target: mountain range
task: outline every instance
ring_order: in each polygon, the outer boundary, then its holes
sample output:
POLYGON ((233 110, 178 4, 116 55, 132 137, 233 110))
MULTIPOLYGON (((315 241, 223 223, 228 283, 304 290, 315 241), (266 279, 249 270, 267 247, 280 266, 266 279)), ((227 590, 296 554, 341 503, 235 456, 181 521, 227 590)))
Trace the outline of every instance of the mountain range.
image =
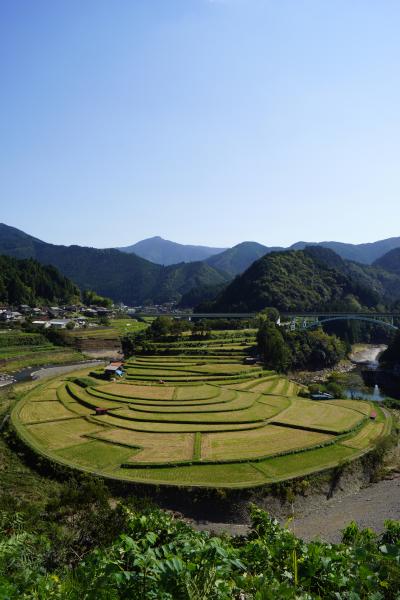
MULTIPOLYGON (((316 249, 320 249, 319 260, 345 277, 353 279, 352 286, 344 285, 364 305, 375 304, 379 301, 387 303, 398 298, 398 278, 400 274, 400 238, 392 238, 368 244, 353 245, 336 242, 322 242, 318 244, 299 242, 288 249, 264 246, 255 242, 244 242, 228 249, 181 245, 158 237, 145 240, 125 249, 99 249, 75 245, 69 246, 50 244, 8 225, 0 224, 0 253, 18 258, 33 258, 45 265, 53 265, 82 289, 92 289, 100 294, 130 305, 141 305, 147 303, 180 302, 181 306, 192 307, 205 302, 217 302, 219 306, 243 305, 243 298, 235 299, 232 286, 236 286, 238 293, 241 283, 254 298, 254 305, 263 303, 264 290, 257 302, 258 292, 247 285, 249 277, 257 281, 258 288, 265 287, 254 269, 259 268, 253 265, 267 265, 270 273, 273 265, 278 269, 274 276, 282 288, 282 294, 295 294, 301 287, 301 280, 297 277, 291 282, 291 269, 300 269, 301 256, 317 261, 316 249), (139 256, 137 252, 146 252, 165 264, 160 264, 139 256), (292 257, 287 264, 288 272, 283 276, 279 270, 287 260, 276 256, 292 257), (185 259, 177 264, 167 264, 174 256, 185 259), (374 298, 365 303, 367 287, 374 298), (204 260, 190 260, 205 253, 204 260), (355 292, 358 285, 362 288, 361 296, 355 292), (292 285, 293 290, 285 290, 292 285)), ((267 293, 265 301, 277 301, 280 306, 284 306, 283 302, 267 293)), ((267 276, 266 285, 272 286, 267 276)))
POLYGON ((217 270, 203 262, 182 263, 166 267, 153 263, 133 254, 124 253, 114 249, 98 249, 74 245, 68 246, 50 244, 29 235, 17 229, 0 223, 0 253, 18 258, 33 258, 45 265, 50 264, 56 267, 67 277, 71 279, 82 289, 92 289, 102 295, 130 305, 137 305, 145 303, 161 303, 171 301, 179 301, 183 294, 196 287, 219 285, 227 283, 230 279, 228 275, 217 270))
POLYGON ((355 311, 393 306, 393 302, 400 300, 400 262, 397 263, 399 274, 387 271, 378 266, 363 265, 343 259, 332 250, 319 246, 308 246, 302 250, 289 250, 267 254, 254 262, 243 274, 239 275, 217 295, 215 299, 200 305, 197 310, 211 312, 247 312, 258 311, 268 306, 272 306, 283 312, 288 311, 309 311, 316 310, 345 311, 355 311))
POLYGON ((356 244, 351 244, 333 241, 313 242, 299 241, 288 247, 278 246, 268 246, 252 241, 246 241, 238 244, 231 248, 216 248, 179 244, 157 236, 143 240, 130 246, 117 248, 125 253, 133 253, 157 264, 170 265, 182 262, 204 261, 211 266, 223 271, 229 275, 234 276, 244 271, 256 260, 262 256, 271 252, 287 250, 302 250, 308 246, 320 246, 331 249, 344 259, 351 260, 364 264, 371 264, 389 251, 400 247, 400 237, 395 237, 370 243, 356 244))

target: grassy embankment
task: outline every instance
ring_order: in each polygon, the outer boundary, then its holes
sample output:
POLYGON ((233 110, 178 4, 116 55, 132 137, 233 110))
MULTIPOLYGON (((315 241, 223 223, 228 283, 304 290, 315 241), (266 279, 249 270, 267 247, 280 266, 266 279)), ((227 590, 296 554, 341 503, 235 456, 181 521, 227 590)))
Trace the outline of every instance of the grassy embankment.
POLYGON ((26 333, 17 330, 0 330, 0 372, 11 374, 28 367, 36 367, 51 364, 57 364, 72 363, 82 361, 84 357, 81 353, 69 347, 57 346, 50 343, 42 334, 26 333))

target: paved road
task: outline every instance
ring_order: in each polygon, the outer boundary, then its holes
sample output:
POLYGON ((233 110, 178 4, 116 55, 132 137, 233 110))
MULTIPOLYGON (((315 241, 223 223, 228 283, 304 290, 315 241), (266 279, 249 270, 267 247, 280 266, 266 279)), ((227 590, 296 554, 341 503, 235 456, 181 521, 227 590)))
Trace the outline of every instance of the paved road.
POLYGON ((43 379, 49 377, 55 377, 62 374, 83 369, 95 366, 105 362, 100 360, 94 360, 92 361, 84 362, 71 365, 64 365, 49 367, 45 367, 31 373, 32 379, 37 380, 43 379))

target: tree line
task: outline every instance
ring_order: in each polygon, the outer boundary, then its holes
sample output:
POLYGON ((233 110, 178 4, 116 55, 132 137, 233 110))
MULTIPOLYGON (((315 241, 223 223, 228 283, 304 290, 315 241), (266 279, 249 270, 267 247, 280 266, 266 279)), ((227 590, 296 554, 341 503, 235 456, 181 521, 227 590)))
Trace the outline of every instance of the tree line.
POLYGON ((276 324, 278 312, 273 309, 266 309, 259 317, 260 321, 257 333, 257 342, 260 355, 266 367, 281 372, 285 373, 291 370, 313 369, 321 369, 333 366, 345 357, 350 348, 345 342, 334 335, 329 335, 319 328, 314 330, 298 330, 292 331, 287 328, 280 327, 276 324))

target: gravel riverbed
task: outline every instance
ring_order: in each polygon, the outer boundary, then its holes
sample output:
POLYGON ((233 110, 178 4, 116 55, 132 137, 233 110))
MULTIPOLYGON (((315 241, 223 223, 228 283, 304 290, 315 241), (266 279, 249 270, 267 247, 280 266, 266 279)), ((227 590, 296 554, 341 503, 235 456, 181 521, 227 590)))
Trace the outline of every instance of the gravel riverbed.
MULTIPOLYGON (((338 543, 341 539, 341 532, 350 521, 356 521, 360 527, 364 528, 368 527, 378 533, 384 530, 384 521, 388 519, 400 520, 400 473, 393 473, 390 478, 370 485, 356 492, 346 496, 334 497, 328 500, 321 506, 308 510, 302 506, 302 514, 298 514, 294 509, 294 519, 289 526, 297 536, 307 541, 318 539, 331 543, 338 543)), ((196 529, 209 531, 217 534, 226 533, 233 535, 246 535, 249 530, 248 524, 217 523, 203 521, 191 523, 196 529)), ((281 519, 282 525, 286 523, 281 519)))

